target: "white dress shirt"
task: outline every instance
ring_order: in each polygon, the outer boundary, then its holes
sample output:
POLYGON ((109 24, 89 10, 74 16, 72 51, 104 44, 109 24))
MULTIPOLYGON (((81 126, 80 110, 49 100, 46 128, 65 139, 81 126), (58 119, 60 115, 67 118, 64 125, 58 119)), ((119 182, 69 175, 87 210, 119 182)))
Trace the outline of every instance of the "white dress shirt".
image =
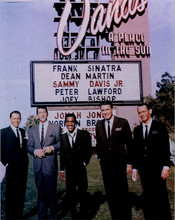
POLYGON ((71 146, 72 148, 72 137, 75 144, 75 142, 77 134, 77 128, 75 128, 73 132, 68 132, 70 131, 67 132, 69 140, 71 146))
MULTIPOLYGON (((49 123, 47 119, 44 123, 39 122, 39 130, 40 142, 41 140, 41 135, 42 131, 41 133, 42 129, 42 125, 44 125, 44 138, 45 138, 47 131, 48 125, 49 123)), ((36 150, 37 150, 39 149, 35 149, 34 151, 34 155, 36 158, 36 150)), ((54 153, 54 147, 52 145, 49 147, 52 147, 54 153)))
POLYGON ((107 137, 108 139, 108 121, 111 123, 109 123, 110 127, 110 134, 111 136, 111 132, 114 120, 114 117, 113 114, 110 120, 107 120, 105 118, 105 126, 107 137))
POLYGON ((147 126, 148 131, 148 135, 151 127, 152 121, 152 117, 151 120, 147 123, 149 124, 146 124, 142 122, 143 128, 143 136, 145 139, 146 126, 147 126))
POLYGON ((19 127, 18 128, 14 127, 11 123, 11 127, 14 132, 17 138, 17 129, 18 129, 20 141, 20 146, 22 149, 22 137, 19 127))
POLYGON ((44 125, 44 138, 45 138, 47 131, 48 125, 49 123, 47 119, 44 123, 39 123, 39 128, 40 140, 41 142, 41 135, 42 131, 41 133, 42 129, 42 125, 44 125))

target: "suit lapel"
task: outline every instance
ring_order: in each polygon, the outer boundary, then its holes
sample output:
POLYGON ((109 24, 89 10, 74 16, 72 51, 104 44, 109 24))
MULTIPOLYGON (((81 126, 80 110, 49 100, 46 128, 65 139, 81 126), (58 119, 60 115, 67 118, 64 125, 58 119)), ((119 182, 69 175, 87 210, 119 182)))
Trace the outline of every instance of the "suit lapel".
MULTIPOLYGON (((12 141, 16 144, 14 144, 17 148, 18 150, 19 145, 15 145, 17 144, 17 138, 15 133, 11 127, 10 125, 9 128, 9 136, 12 136, 9 138, 14 139, 12 141)), ((23 138, 22 133, 20 129, 22 140, 23 138)))
POLYGON ((155 122, 153 119, 152 122, 149 132, 149 135, 150 137, 155 129, 156 131, 155 122))
POLYGON ((65 137, 66 145, 64 146, 68 146, 69 149, 71 149, 71 146, 69 140, 68 133, 66 133, 65 137))
POLYGON ((139 137, 143 140, 144 140, 143 133, 143 126, 142 122, 139 126, 139 131, 138 129, 139 133, 139 137))
POLYGON ((79 129, 77 129, 77 133, 75 141, 75 145, 76 145, 78 140, 80 140, 80 138, 81 138, 79 129))
POLYGON ((118 121, 117 117, 114 116, 114 119, 111 132, 111 139, 112 137, 115 132, 115 130, 118 124, 117 121, 118 121))
POLYGON ((52 134, 52 127, 50 122, 49 121, 48 125, 45 137, 43 143, 43 147, 50 134, 51 132, 52 134))
POLYGON ((25 131, 23 129, 19 128, 21 133, 22 138, 22 142, 25 137, 25 131))
POLYGON ((37 139, 40 144, 40 138, 39 125, 37 125, 33 128, 35 128, 35 132, 34 135, 36 139, 36 141, 37 139))
POLYGON ((9 130, 10 136, 11 134, 16 141, 16 136, 12 128, 11 127, 10 125, 9 127, 9 130))
POLYGON ((9 129, 8 133, 9 131, 9 136, 12 140, 14 144, 15 145, 11 145, 13 146, 11 147, 16 146, 17 142, 17 138, 16 135, 11 127, 12 126, 9 126, 9 129))
POLYGON ((102 122, 102 134, 103 132, 102 136, 107 140, 107 135, 105 125, 105 118, 102 122))
POLYGON ((23 129, 19 128, 20 132, 21 132, 21 136, 22 140, 20 141, 22 141, 21 148, 23 148, 24 141, 25 135, 25 131, 23 129))
POLYGON ((48 138, 50 133, 52 133, 52 131, 50 130, 52 130, 50 122, 49 121, 46 133, 44 140, 44 141, 48 138))

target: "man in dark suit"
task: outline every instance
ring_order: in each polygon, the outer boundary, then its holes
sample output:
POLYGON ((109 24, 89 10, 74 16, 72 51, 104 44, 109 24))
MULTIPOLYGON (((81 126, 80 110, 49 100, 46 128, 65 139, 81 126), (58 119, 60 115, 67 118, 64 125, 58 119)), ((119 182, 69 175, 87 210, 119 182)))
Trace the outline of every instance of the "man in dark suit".
POLYGON ((160 122, 153 120, 151 116, 152 111, 147 104, 143 104, 137 107, 137 111, 142 123, 134 129, 134 133, 133 158, 133 172, 132 176, 135 181, 137 178, 137 169, 138 169, 140 176, 143 192, 144 209, 145 219, 149 219, 151 220, 155 219, 160 220, 164 219, 168 220, 171 219, 170 206, 169 207, 168 195, 166 185, 166 179, 169 175, 170 158, 169 141, 168 133, 165 125, 160 122))
POLYGON ((21 113, 18 111, 14 111, 10 113, 10 117, 11 125, 8 127, 1 130, 1 161, 6 168, 6 198, 5 211, 6 219, 22 219, 23 214, 23 210, 25 198, 26 186, 27 182, 28 166, 29 163, 26 148, 25 130, 19 127, 21 120, 21 113))
POLYGON ((38 219, 48 219, 47 212, 48 208, 50 208, 49 219, 55 219, 57 214, 56 205, 57 180, 57 173, 58 169, 57 158, 57 153, 60 149, 60 137, 61 131, 59 126, 51 123, 47 121, 48 113, 47 108, 41 106, 37 108, 37 116, 39 119, 39 124, 31 128, 29 132, 29 136, 28 140, 27 149, 30 154, 33 155, 33 166, 35 178, 36 185, 38 192, 38 201, 39 205, 38 210, 38 219))
POLYGON ((96 151, 101 167, 104 184, 105 189, 107 196, 109 209, 110 209, 112 219, 131 219, 131 210, 129 202, 128 191, 127 173, 132 172, 130 148, 131 148, 132 138, 131 131, 127 120, 122 118, 117 117, 113 115, 113 107, 111 101, 104 101, 100 103, 102 115, 105 118, 96 124, 96 138, 97 142, 96 151))
POLYGON ((79 219, 86 219, 87 199, 87 192, 88 184, 86 167, 90 160, 92 154, 91 139, 90 135, 88 131, 81 130, 76 127, 76 116, 72 113, 68 113, 65 118, 65 122, 68 132, 62 135, 61 142, 60 160, 61 168, 61 178, 65 183, 65 175, 66 177, 66 188, 70 203, 70 209, 73 220, 77 218, 77 210, 76 208, 77 200, 80 200, 80 214, 79 219), (66 172, 66 176, 65 174, 64 170, 66 172))

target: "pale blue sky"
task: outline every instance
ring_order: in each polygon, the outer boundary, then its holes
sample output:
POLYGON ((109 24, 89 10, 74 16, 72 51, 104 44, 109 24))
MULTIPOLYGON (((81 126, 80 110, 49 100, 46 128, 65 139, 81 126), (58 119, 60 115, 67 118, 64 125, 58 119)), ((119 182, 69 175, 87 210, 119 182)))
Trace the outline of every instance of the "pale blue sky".
MULTIPOLYGON (((0 45, 1 49, 1 79, 0 83, 1 89, 1 123, 0 128, 4 127, 9 125, 9 113, 15 109, 21 110, 22 116, 22 126, 24 125, 28 116, 35 113, 35 108, 30 108, 30 60, 53 60, 53 50, 56 45, 56 40, 53 36, 57 29, 58 24, 53 22, 53 20, 56 14, 53 4, 57 0, 27 1, 22 2, 19 0, 15 4, 12 0, 9 2, 1 0, 0 2, 1 30, 1 41, 0 45)), ((148 8, 149 12, 149 21, 150 43, 152 52, 150 62, 151 60, 151 71, 153 96, 155 94, 156 82, 160 80, 162 74, 167 71, 174 76, 174 41, 175 37, 174 32, 174 0, 168 0, 164 1, 160 0, 148 0, 149 4, 148 8)))

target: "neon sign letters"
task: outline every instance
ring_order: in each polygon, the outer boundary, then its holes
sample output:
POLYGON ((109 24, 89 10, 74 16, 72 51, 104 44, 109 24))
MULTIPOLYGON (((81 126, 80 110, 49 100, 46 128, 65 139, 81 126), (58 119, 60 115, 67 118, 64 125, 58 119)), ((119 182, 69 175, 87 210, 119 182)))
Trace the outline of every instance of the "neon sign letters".
POLYGON ((66 51, 64 50, 62 42, 65 27, 69 18, 72 6, 70 0, 67 0, 64 7, 58 27, 57 32, 57 47, 61 54, 65 56, 67 56, 71 54, 77 49, 84 37, 86 33, 89 24, 90 28, 90 31, 92 35, 96 35, 98 32, 102 33, 105 29, 106 28, 110 29, 110 28, 113 23, 117 25, 119 25, 122 21, 126 21, 130 16, 134 16, 138 13, 142 13, 145 10, 148 0, 119 0, 109 1, 108 5, 106 9, 105 8, 103 4, 99 4, 93 12, 92 17, 90 14, 90 0, 84 0, 83 20, 82 21, 80 31, 76 39, 71 47, 66 51))

